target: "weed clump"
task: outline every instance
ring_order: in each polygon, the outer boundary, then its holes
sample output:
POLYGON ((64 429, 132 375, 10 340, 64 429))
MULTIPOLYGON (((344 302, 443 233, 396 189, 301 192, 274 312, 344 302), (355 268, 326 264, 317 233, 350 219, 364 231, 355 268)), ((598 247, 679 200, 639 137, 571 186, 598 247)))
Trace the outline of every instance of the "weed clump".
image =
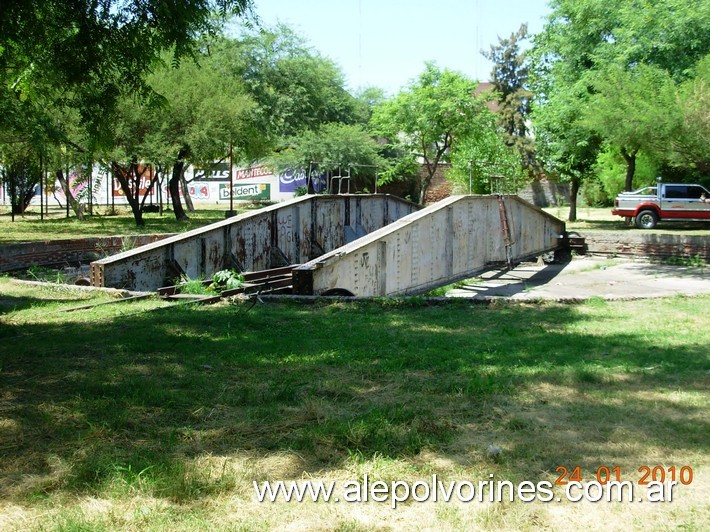
POLYGON ((234 270, 229 269, 216 272, 212 278, 212 282, 207 282, 202 278, 192 279, 183 275, 180 285, 179 292, 184 294, 211 295, 217 294, 225 290, 234 290, 242 287, 245 280, 244 276, 234 270))

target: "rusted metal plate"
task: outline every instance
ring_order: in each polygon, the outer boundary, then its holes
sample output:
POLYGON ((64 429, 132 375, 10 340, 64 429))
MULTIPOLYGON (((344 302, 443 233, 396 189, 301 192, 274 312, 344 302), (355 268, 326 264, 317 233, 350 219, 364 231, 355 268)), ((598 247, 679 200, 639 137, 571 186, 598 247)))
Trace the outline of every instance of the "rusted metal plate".
POLYGON ((284 264, 303 263, 314 257, 342 246, 346 241, 346 228, 360 235, 381 228, 385 224, 419 209, 416 205, 396 197, 380 195, 304 196, 234 217, 94 262, 91 266, 91 281, 94 286, 105 286, 144 291, 153 291, 168 284, 176 284, 179 277, 185 275, 193 279, 210 277, 216 272, 225 268, 239 266, 242 271, 256 271, 269 269, 284 264))
POLYGON ((537 255, 561 246, 565 227, 564 223, 515 196, 453 196, 417 212, 406 216, 353 242, 294 269, 294 292, 300 294, 308 293, 318 295, 335 291, 345 291, 358 296, 381 296, 399 294, 415 294, 468 277, 484 269, 487 264, 518 260, 537 255))

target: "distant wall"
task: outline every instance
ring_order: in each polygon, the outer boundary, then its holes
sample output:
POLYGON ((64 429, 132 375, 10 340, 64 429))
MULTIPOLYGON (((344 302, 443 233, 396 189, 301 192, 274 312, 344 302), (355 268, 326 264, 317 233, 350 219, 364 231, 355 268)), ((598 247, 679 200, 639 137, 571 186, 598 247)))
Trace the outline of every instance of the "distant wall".
POLYGON ((580 233, 585 239, 585 243, 589 252, 627 254, 639 257, 668 257, 672 256, 685 257, 692 257, 699 256, 705 260, 710 262, 710 236, 648 233, 642 233, 630 232, 588 232, 580 233))
POLYGON ((545 178, 534 180, 525 188, 518 191, 518 196, 532 204, 539 207, 546 207, 570 203, 570 188, 568 184, 555 182, 545 178))
MULTIPOLYGON (((526 201, 538 207, 546 207, 570 203, 570 184, 554 182, 545 178, 532 182, 526 187, 518 191, 517 195, 526 201)), ((468 193, 468 190, 454 190, 454 184, 446 177, 446 173, 451 168, 451 164, 440 164, 431 182, 425 198, 425 204, 429 205, 442 200, 454 194, 468 193)), ((427 171, 423 166, 421 172, 427 171)))
MULTIPOLYGON (((453 183, 445 177, 445 173, 451 168, 451 164, 439 164, 434 176, 431 181, 425 199, 425 205, 429 205, 442 200, 452 195, 453 191, 453 183)), ((421 172, 426 173, 426 167, 422 166, 421 172)))

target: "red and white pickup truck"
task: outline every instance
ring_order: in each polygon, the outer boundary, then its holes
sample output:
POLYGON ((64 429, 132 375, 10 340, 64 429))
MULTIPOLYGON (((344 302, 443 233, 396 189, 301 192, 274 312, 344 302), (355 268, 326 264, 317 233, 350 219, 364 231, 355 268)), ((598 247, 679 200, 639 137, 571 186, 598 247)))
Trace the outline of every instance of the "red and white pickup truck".
POLYGON ((637 227, 643 229, 653 229, 659 220, 668 221, 674 220, 693 221, 710 221, 710 192, 700 185, 696 184, 676 184, 659 182, 656 186, 650 186, 631 192, 623 192, 617 196, 612 214, 622 216, 634 220, 637 227))

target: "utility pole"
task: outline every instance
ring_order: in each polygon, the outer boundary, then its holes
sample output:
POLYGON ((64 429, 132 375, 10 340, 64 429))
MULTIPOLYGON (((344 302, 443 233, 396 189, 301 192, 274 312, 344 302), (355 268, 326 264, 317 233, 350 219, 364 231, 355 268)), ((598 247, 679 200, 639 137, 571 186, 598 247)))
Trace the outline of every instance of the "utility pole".
POLYGON ((232 217, 236 215, 236 211, 234 210, 233 195, 233 143, 230 142, 229 159, 229 191, 230 205, 229 209, 225 214, 225 218, 232 217))

